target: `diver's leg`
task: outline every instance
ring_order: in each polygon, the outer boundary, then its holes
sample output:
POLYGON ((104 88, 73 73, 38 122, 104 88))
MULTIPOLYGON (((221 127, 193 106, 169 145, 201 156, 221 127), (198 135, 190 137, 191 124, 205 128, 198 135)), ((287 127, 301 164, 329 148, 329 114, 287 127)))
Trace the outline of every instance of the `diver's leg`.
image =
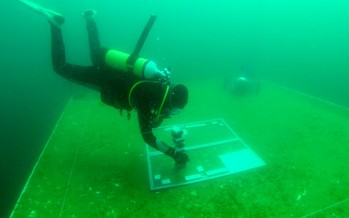
POLYGON ((90 54, 91 58, 93 64, 97 66, 101 65, 103 62, 103 52, 101 48, 98 30, 96 23, 94 19, 95 16, 97 12, 93 10, 88 10, 83 13, 83 16, 86 21, 86 25, 90 50, 90 54))
POLYGON ((70 64, 66 62, 65 49, 61 28, 51 24, 51 51, 52 63, 54 71, 63 77, 74 82, 99 91, 101 84, 102 75, 98 73, 98 68, 95 66, 79 66, 70 64))
POLYGON ((60 70, 60 69, 64 67, 66 61, 65 54, 65 48, 64 44, 63 39, 61 28, 56 27, 52 25, 50 25, 51 31, 51 55, 53 68, 56 72, 60 70))
POLYGON ((36 13, 42 16, 47 19, 50 25, 51 29, 51 46, 52 62, 54 70, 59 74, 64 77, 70 80, 88 87, 93 88, 99 90, 101 82, 101 74, 98 74, 98 68, 95 66, 84 67, 82 66, 78 66, 66 63, 65 53, 65 49, 61 30, 61 26, 64 22, 64 17, 58 13, 49 9, 47 9, 28 0, 19 0, 20 4, 21 3, 36 13))

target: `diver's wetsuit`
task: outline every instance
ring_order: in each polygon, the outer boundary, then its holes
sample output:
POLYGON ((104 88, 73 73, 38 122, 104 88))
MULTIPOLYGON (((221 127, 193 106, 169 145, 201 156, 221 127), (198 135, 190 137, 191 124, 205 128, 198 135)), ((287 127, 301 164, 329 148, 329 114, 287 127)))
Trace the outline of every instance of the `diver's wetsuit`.
MULTIPOLYGON (((61 29, 51 24, 52 62, 54 70, 60 75, 74 82, 94 89, 100 92, 102 102, 118 109, 133 110, 128 100, 129 93, 134 84, 140 80, 136 75, 126 72, 122 72, 107 66, 104 61, 104 56, 108 50, 101 48, 96 24, 94 20, 87 20, 87 28, 90 48, 91 58, 94 66, 79 66, 67 63, 65 57, 65 49, 61 29)), ((141 83, 133 89, 131 97, 132 106, 137 109, 139 126, 144 141, 156 149, 170 156, 174 156, 175 150, 162 142, 158 141, 151 130, 155 127, 153 122, 154 118, 153 110, 159 108, 164 96, 166 85, 159 82, 154 82, 150 81, 141 83)))

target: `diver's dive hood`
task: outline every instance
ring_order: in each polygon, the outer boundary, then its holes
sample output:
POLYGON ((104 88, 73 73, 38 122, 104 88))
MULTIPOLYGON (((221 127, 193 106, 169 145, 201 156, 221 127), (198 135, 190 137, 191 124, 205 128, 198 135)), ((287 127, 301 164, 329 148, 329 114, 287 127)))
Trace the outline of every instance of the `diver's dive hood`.
POLYGON ((152 15, 144 28, 142 34, 138 40, 135 48, 132 54, 127 53, 115 50, 109 50, 105 57, 105 62, 108 66, 123 72, 130 72, 136 75, 141 78, 149 79, 159 71, 156 64, 152 61, 139 57, 139 53, 148 35, 151 28, 155 21, 156 16, 152 15))

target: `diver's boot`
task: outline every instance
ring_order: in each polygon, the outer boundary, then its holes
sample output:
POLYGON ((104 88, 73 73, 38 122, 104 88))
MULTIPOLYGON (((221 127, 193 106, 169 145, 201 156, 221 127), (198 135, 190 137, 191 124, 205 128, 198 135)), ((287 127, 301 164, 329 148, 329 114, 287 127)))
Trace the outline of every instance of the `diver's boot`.
POLYGON ((47 19, 50 23, 58 27, 61 27, 65 20, 65 18, 60 14, 56 12, 49 9, 47 9, 36 4, 30 1, 26 0, 18 0, 18 1, 32 10, 36 13, 42 16, 47 19))
POLYGON ((97 13, 97 11, 90 9, 87 10, 82 14, 83 18, 87 21, 91 20, 95 20, 94 19, 97 13))

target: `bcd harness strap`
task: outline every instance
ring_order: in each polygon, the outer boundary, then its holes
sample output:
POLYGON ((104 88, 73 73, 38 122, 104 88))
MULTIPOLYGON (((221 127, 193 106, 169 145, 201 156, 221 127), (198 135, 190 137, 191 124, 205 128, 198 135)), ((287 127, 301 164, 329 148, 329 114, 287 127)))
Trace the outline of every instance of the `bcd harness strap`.
MULTIPOLYGON (((135 88, 139 85, 143 83, 149 83, 160 84, 161 82, 154 81, 150 81, 142 80, 144 81, 139 81, 133 85, 129 92, 128 97, 128 102, 131 108, 135 108, 135 107, 132 103, 132 94, 135 88)), ((157 121, 160 117, 161 113, 163 109, 164 104, 168 95, 170 87, 170 85, 166 85, 166 89, 160 105, 158 109, 156 110, 155 115, 155 120, 157 121)))

